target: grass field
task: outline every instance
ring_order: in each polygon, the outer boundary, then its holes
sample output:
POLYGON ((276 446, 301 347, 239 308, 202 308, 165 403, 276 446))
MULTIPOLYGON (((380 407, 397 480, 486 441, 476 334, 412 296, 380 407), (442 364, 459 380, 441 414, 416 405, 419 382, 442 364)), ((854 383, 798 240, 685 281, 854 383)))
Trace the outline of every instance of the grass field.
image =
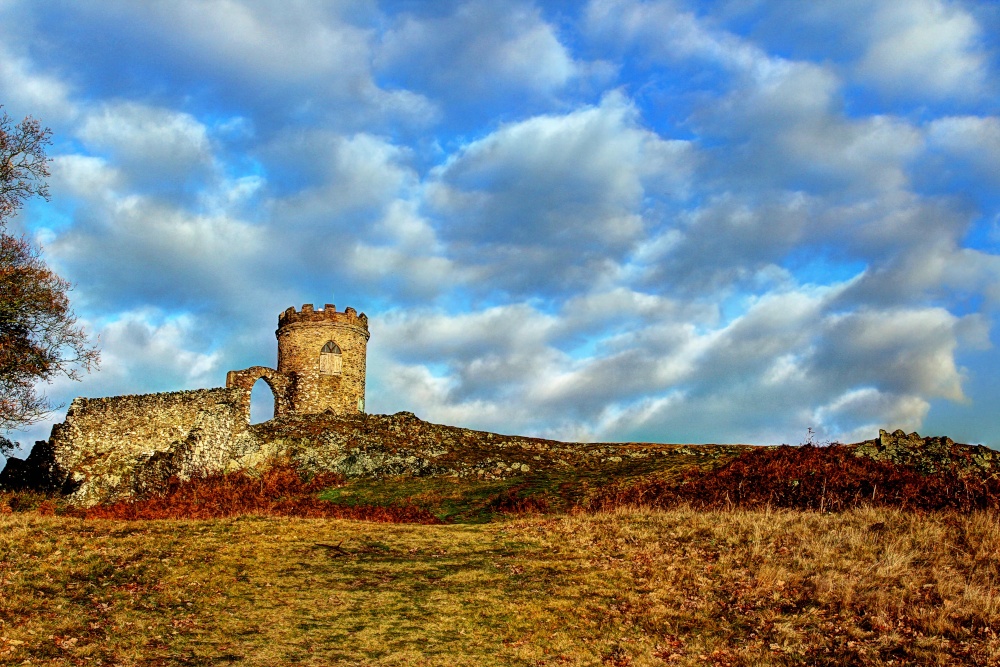
POLYGON ((862 665, 1000 665, 1000 527, 996 513, 912 513, 889 509, 859 509, 833 514, 804 511, 625 510, 514 517, 486 523, 411 525, 324 519, 245 517, 194 521, 115 521, 46 516, 36 511, 0 515, 0 664, 63 665, 862 665))

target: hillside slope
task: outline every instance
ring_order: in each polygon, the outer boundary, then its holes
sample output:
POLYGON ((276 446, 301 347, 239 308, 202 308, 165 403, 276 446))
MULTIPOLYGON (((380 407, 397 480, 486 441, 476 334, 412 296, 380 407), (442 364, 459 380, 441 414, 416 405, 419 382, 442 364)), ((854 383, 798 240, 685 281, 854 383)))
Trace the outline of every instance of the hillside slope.
MULTIPOLYGON (((485 432, 426 422, 407 412, 390 415, 336 416, 330 413, 280 418, 254 425, 223 454, 224 466, 201 473, 208 475, 245 471, 255 475, 280 461, 308 476, 333 475, 344 480, 322 496, 337 503, 416 504, 447 520, 487 520, 498 511, 563 510, 576 506, 638 504, 669 506, 686 501, 715 508, 735 503, 825 509, 854 506, 865 499, 897 506, 932 507, 992 507, 1000 455, 987 447, 956 444, 948 438, 882 431, 878 438, 851 445, 800 448, 642 443, 572 443, 485 432)), ((77 504, 105 503, 160 494, 172 478, 186 479, 191 466, 190 441, 164 452, 151 452, 133 460, 103 462, 82 472, 60 470, 45 442, 38 445, 26 462, 14 460, 0 476, 0 486, 60 490, 77 504), (84 481, 68 485, 74 474, 84 481)))

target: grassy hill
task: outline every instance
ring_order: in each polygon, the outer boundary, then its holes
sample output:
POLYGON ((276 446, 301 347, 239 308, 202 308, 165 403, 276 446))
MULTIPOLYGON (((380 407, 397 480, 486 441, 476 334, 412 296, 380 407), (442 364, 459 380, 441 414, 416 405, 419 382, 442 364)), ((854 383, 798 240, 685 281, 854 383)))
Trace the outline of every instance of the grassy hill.
POLYGON ((158 494, 85 510, 68 506, 60 498, 26 491, 0 493, 0 664, 67 665, 869 665, 912 664, 1000 665, 1000 545, 998 457, 992 450, 898 432, 854 445, 819 447, 605 444, 576 445, 432 425, 405 414, 339 423, 331 416, 257 425, 277 458, 246 472, 164 482, 158 494))

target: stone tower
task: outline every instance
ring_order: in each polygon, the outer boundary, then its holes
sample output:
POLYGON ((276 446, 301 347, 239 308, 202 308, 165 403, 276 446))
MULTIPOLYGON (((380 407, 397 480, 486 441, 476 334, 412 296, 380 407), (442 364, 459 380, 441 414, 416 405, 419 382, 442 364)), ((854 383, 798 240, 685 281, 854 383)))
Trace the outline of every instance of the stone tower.
POLYGON ((365 407, 366 347, 369 339, 368 318, 351 307, 339 314, 333 304, 326 304, 322 310, 315 310, 312 304, 304 304, 299 312, 292 306, 279 315, 276 335, 278 342, 278 369, 259 366, 227 372, 226 387, 242 389, 242 407, 248 422, 250 418, 251 391, 256 381, 262 379, 268 384, 274 395, 274 416, 321 413, 328 410, 339 415, 363 414, 365 407))
POLYGON ((337 312, 334 305, 326 304, 322 310, 314 310, 313 304, 304 304, 299 312, 290 307, 280 315, 276 332, 278 347, 277 372, 290 380, 287 392, 287 410, 294 414, 314 414, 329 410, 336 414, 355 414, 365 411, 366 348, 369 336, 367 316, 363 313, 358 315, 354 308, 347 307, 343 313, 337 312))

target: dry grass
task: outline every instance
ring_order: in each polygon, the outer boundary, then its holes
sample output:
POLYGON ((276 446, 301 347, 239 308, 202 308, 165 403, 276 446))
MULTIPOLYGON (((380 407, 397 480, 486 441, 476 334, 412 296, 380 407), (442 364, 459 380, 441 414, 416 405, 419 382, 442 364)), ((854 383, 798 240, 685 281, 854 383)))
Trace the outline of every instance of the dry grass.
POLYGON ((43 665, 561 665, 777 665, 1000 664, 1000 592, 1000 528, 995 514, 909 513, 886 509, 862 509, 836 514, 783 511, 700 512, 678 509, 520 518, 479 525, 398 525, 337 520, 245 517, 199 521, 103 521, 25 513, 0 515, 0 663, 43 665))

